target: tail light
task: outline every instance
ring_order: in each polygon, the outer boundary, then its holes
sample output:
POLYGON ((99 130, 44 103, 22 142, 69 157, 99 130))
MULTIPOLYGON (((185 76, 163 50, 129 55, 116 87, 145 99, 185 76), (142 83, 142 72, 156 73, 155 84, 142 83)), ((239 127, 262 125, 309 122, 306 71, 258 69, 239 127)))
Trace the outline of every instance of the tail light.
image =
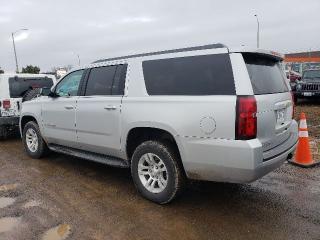
POLYGON ((11 107, 11 103, 10 100, 3 100, 2 103, 3 108, 5 109, 9 109, 11 107))
POLYGON ((295 109, 295 104, 294 95, 292 91, 291 90, 292 104, 292 119, 294 119, 295 109))
POLYGON ((236 139, 241 140, 247 140, 256 138, 257 132, 257 107, 256 100, 254 96, 238 96, 237 98, 236 113, 236 131, 235 133, 236 139))

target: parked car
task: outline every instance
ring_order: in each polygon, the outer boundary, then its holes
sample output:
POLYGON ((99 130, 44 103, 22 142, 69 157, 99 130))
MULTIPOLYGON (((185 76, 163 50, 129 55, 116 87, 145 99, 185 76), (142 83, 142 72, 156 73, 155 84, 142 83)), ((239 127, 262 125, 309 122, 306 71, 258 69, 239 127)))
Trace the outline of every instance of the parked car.
POLYGON ((320 69, 311 69, 309 70, 305 70, 303 73, 301 81, 297 81, 296 89, 295 94, 296 98, 318 97, 320 97, 320 69))
POLYGON ((292 99, 284 73, 280 65, 282 57, 274 52, 245 49, 229 49, 221 44, 209 45, 112 58, 98 61, 88 66, 72 70, 55 86, 49 94, 24 103, 20 123, 23 142, 26 153, 33 158, 41 158, 50 150, 119 167, 131 168, 132 178, 138 191, 147 199, 162 204, 170 202, 183 188, 187 179, 191 179, 238 183, 246 183, 258 179, 281 165, 294 152, 297 141, 297 124, 293 117, 293 108, 292 99))
POLYGON ((0 74, 0 139, 4 139, 13 131, 18 129, 19 123, 19 119, 21 108, 22 101, 26 101, 31 99, 38 94, 40 89, 43 87, 51 87, 55 83, 55 79, 53 75, 33 74, 0 74))

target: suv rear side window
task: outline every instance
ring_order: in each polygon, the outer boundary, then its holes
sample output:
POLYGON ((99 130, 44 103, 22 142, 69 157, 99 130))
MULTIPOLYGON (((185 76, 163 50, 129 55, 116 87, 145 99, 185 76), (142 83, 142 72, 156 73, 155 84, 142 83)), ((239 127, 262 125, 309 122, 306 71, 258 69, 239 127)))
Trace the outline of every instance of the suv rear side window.
POLYGON ((143 69, 146 87, 149 95, 235 95, 235 89, 233 76, 230 59, 228 54, 216 54, 214 55, 206 55, 186 57, 144 61, 143 64, 143 69))
POLYGON ((13 98, 20 98, 24 96, 29 90, 34 89, 41 88, 45 87, 50 88, 53 86, 53 81, 52 79, 47 77, 31 78, 15 77, 11 77, 13 78, 9 78, 9 83, 10 97, 13 98))
POLYGON ((289 91, 289 90, 285 81, 284 74, 282 69, 280 65, 280 62, 270 57, 252 53, 243 53, 244 60, 250 77, 254 94, 259 95, 263 94, 267 94, 280 93, 289 91))

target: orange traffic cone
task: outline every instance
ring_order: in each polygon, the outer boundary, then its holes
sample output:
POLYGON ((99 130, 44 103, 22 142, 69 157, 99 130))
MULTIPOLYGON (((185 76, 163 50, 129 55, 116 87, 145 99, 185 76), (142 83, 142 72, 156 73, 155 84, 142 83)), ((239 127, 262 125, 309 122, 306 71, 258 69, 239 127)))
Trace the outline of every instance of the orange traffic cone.
POLYGON ((301 113, 300 117, 299 132, 299 138, 294 160, 289 162, 302 167, 311 167, 315 165, 316 165, 315 161, 313 160, 310 148, 308 132, 307 126, 306 117, 304 113, 301 113))

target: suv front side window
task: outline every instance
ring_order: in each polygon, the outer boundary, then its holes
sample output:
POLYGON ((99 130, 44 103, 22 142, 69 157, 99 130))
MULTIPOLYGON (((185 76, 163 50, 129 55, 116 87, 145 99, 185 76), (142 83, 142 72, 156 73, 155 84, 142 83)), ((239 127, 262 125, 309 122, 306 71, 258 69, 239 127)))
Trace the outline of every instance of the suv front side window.
POLYGON ((78 95, 78 91, 81 79, 84 72, 84 70, 79 70, 74 72, 73 72, 63 78, 59 84, 57 85, 55 93, 59 96, 61 97, 70 96, 76 96, 78 95))

